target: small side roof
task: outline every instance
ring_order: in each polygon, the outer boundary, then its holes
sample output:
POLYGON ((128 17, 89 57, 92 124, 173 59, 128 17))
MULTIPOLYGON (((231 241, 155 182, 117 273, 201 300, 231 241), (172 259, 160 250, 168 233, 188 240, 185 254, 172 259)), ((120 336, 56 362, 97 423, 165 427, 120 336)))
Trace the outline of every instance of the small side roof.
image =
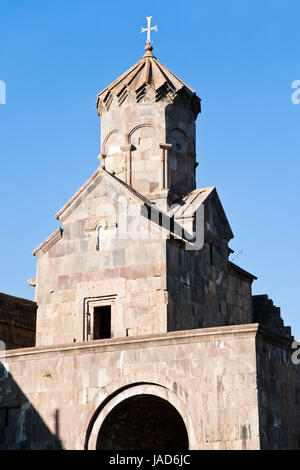
POLYGON ((215 187, 208 187, 206 188, 202 188, 196 189, 187 195, 182 201, 182 203, 174 207, 174 208, 171 212, 175 219, 182 219, 192 217, 193 215, 200 206, 202 204, 209 199, 215 199, 218 205, 225 223, 227 227, 229 239, 233 239, 234 235, 221 202, 215 187))
POLYGON ((236 271, 240 274, 247 278, 251 279, 253 281, 259 279, 254 275, 243 269, 237 265, 230 261, 229 262, 229 266, 235 271, 236 271))
POLYGON ((51 234, 39 245, 32 251, 32 253, 34 256, 39 252, 44 249, 48 250, 51 246, 53 246, 56 242, 62 238, 62 230, 63 229, 59 228, 56 230, 51 234))

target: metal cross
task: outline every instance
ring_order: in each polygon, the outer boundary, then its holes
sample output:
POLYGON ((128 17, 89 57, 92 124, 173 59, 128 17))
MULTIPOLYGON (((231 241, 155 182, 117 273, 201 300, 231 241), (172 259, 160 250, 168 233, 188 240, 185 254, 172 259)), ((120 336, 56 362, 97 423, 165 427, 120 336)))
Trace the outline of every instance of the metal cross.
POLYGON ((157 25, 151 27, 151 22, 152 16, 148 16, 150 17, 147 17, 148 27, 146 28, 141 27, 141 33, 148 31, 147 32, 147 39, 146 44, 151 44, 151 37, 150 39, 151 30, 153 30, 157 32, 157 25))

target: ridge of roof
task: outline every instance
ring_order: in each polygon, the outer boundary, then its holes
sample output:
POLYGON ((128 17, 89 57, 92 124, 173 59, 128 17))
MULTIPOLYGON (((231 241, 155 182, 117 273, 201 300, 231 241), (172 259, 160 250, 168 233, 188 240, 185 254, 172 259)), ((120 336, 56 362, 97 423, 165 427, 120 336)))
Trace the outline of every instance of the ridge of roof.
POLYGON ((132 187, 120 179, 103 168, 102 170, 107 177, 111 179, 115 182, 117 182, 133 195, 135 199, 137 199, 145 204, 149 205, 147 206, 157 207, 148 199, 132 187))

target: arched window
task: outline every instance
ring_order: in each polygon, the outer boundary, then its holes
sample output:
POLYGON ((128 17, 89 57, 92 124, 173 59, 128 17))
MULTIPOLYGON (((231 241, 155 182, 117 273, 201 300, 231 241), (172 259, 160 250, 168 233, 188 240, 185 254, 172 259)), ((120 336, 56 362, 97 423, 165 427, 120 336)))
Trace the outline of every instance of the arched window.
POLYGON ((96 247, 98 251, 103 251, 104 249, 104 227, 101 225, 100 224, 97 228, 97 247, 96 247))

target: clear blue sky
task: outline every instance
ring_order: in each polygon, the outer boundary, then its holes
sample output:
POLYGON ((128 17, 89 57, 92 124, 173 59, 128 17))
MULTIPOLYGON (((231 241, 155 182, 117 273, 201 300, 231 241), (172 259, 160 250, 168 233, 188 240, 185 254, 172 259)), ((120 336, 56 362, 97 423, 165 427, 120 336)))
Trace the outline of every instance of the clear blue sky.
POLYGON ((33 299, 34 289, 27 285, 27 279, 35 276, 35 259, 30 252, 59 226, 53 216, 85 181, 97 167, 100 141, 100 123, 95 107, 96 94, 142 56, 145 38, 140 34, 140 27, 146 25, 146 16, 152 15, 159 32, 153 34, 155 53, 158 59, 196 90, 202 99, 203 111, 197 121, 198 186, 216 186, 235 235, 231 245, 238 255, 234 262, 258 276, 253 293, 267 293, 282 310, 286 324, 292 325, 294 335, 300 339, 299 298, 299 168, 300 105, 291 104, 292 82, 300 79, 300 1, 252 0, 161 1, 41 0, 0 0, 0 77, 7 85, 7 104, 0 106, 1 200, 0 291, 33 299))

